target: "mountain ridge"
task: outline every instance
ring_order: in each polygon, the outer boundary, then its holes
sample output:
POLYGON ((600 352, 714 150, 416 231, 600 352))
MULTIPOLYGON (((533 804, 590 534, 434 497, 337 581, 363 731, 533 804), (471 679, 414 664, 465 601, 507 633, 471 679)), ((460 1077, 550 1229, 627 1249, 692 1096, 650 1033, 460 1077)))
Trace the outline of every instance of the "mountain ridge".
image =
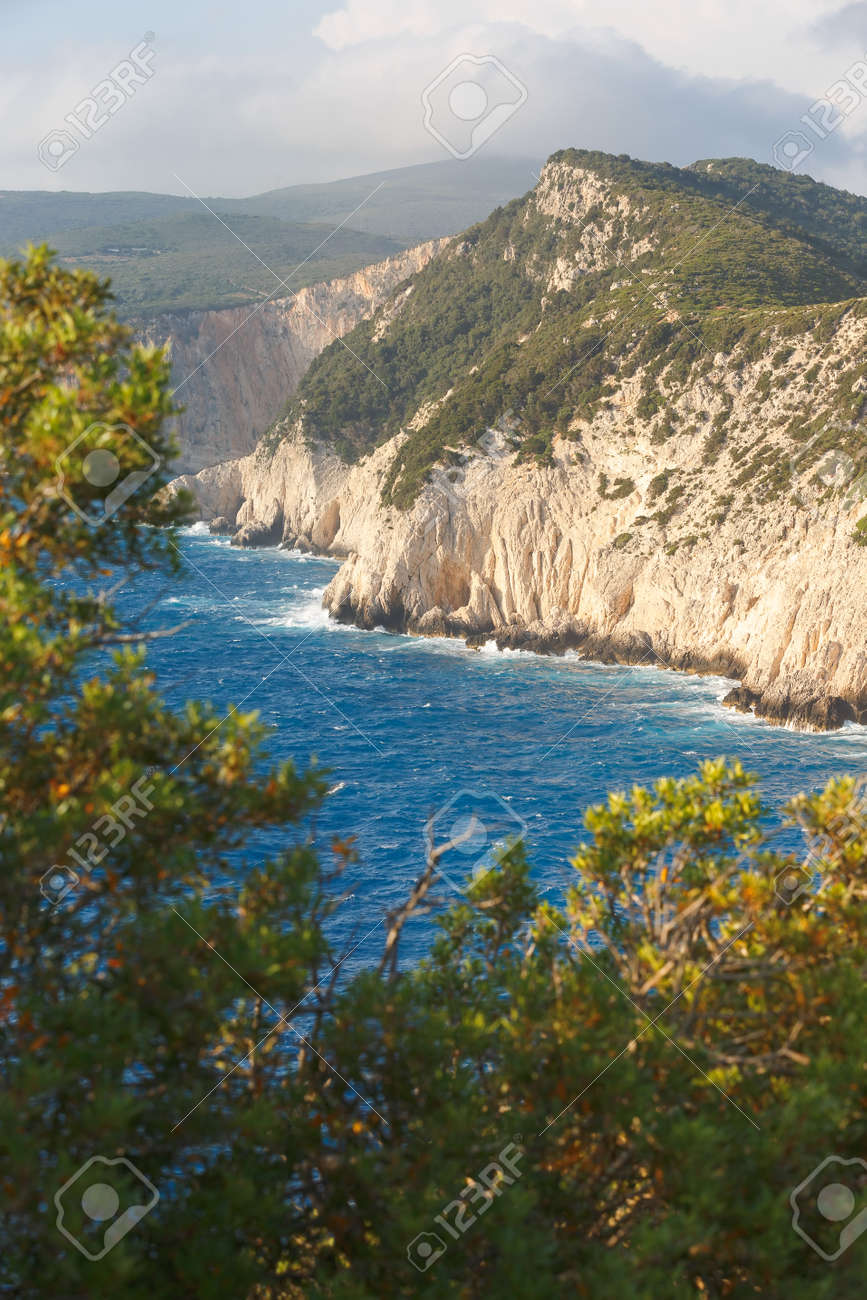
MULTIPOLYGON (((527 454, 547 454, 553 434, 564 433, 577 412, 597 410, 611 376, 629 355, 639 364, 647 353, 694 371, 701 357, 761 331, 765 321, 749 313, 832 306, 867 293, 867 281, 854 272, 847 239, 829 250, 775 229, 770 221, 701 196, 690 204, 683 190, 672 200, 672 182, 683 175, 696 184, 692 171, 577 151, 552 155, 535 190, 470 229, 415 279, 412 292, 384 335, 373 318, 353 333, 351 347, 366 369, 359 375, 350 354, 327 348, 310 369, 287 413, 288 422, 302 417, 307 435, 333 441, 351 459, 412 422, 420 409, 435 403, 429 419, 413 432, 401 472, 396 467, 389 490, 392 500, 408 505, 429 469, 454 439, 471 440, 511 408, 527 454)), ((848 211, 867 222, 867 201, 849 195, 848 211)), ((751 164, 763 175, 774 170, 751 164)))

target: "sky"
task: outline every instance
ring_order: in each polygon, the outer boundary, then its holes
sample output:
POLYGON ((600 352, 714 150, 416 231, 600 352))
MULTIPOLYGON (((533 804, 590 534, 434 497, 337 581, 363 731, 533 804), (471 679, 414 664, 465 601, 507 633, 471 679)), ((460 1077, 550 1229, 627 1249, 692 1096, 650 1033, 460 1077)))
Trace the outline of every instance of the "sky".
POLYGON ((775 141, 794 138, 798 170, 859 193, 867 193, 867 66, 867 0, 842 6, 832 0, 561 0, 247 0, 243 6, 191 0, 117 4, 115 0, 0 0, 0 189, 138 190, 232 196, 448 158, 452 150, 478 149, 469 157, 513 155, 538 159, 566 146, 593 148, 682 165, 706 157, 746 155, 771 163, 775 141), (481 142, 471 130, 481 102, 481 142))

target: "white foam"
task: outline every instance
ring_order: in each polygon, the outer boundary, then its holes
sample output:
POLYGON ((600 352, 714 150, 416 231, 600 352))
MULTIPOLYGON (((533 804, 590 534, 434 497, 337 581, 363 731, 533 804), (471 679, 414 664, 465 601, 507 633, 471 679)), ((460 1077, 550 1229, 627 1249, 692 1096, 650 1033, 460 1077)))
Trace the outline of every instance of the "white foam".
POLYGON ((854 740, 856 737, 862 740, 864 739, 865 731, 867 731, 867 724, 859 723, 852 720, 845 721, 839 731, 850 734, 854 740))
POLYGON ((495 640, 489 639, 478 650, 479 654, 488 657, 525 658, 552 658, 549 656, 539 655, 535 652, 517 648, 507 647, 499 648, 495 640))
POLYGON ((336 571, 343 562, 341 559, 326 555, 319 555, 301 551, 296 549, 288 549, 281 546, 276 548, 265 548, 268 549, 276 549, 280 555, 296 561, 308 563, 331 564, 336 571))
POLYGON ((290 603, 287 609, 279 615, 263 620, 264 625, 294 629, 317 630, 335 630, 343 626, 332 619, 329 612, 321 603, 325 588, 321 587, 308 592, 290 603))
MULTIPOLYGON (((380 634, 387 638, 387 642, 381 642, 378 649, 381 654, 411 651, 434 653, 443 653, 459 655, 466 653, 467 648, 462 640, 444 636, 409 633, 396 633, 380 628, 380 634)), ((366 631, 364 635, 370 635, 366 631)))

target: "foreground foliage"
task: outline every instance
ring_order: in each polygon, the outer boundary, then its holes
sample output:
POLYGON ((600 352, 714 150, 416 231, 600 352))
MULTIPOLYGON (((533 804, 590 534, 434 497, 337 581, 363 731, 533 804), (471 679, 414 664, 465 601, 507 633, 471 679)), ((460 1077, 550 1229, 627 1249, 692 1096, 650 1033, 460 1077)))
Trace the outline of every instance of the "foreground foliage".
MULTIPOLYGON (((321 774, 265 769, 256 719, 193 705, 180 717, 164 708, 138 647, 110 649, 123 635, 109 592, 125 573, 171 562, 183 500, 152 502, 156 472, 106 521, 88 524, 56 491, 56 460, 79 431, 123 423, 165 459, 166 361, 135 347, 104 312, 104 290, 90 276, 57 271, 43 253, 0 271, 0 407, 4 424, 0 537, 0 1057, 0 1289, 17 1296, 170 1297, 592 1296, 861 1296, 867 1235, 829 1264, 792 1230, 789 1196, 826 1156, 867 1157, 863 1036, 867 947, 867 831, 857 785, 845 779, 792 801, 786 817, 805 831, 816 856, 788 855, 775 846, 753 777, 719 759, 692 776, 617 795, 587 814, 587 832, 560 908, 540 900, 519 844, 439 917, 429 960, 405 972, 398 961, 401 929, 436 904, 445 845, 432 845, 407 904, 389 917, 382 963, 343 980, 327 934, 352 844, 334 843, 320 860, 304 824, 325 792, 321 774), (55 1195, 92 1156, 126 1157, 159 1192, 159 1203, 101 1259, 90 1261, 57 1230, 55 1195), (39 892, 44 872, 92 851, 88 836, 110 848, 54 907, 39 892), (255 861, 256 831, 285 825, 287 851, 276 861, 255 861)), ((825 1254, 834 1254, 841 1228, 818 1215, 813 1196, 802 1220, 825 1254)), ((97 1255, 105 1232, 71 1204, 65 1223, 97 1255)), ((118 1174, 121 1200, 142 1201, 133 1176, 118 1174)), ((141 468, 141 449, 127 441, 120 472, 141 468)), ((854 1171, 855 1215, 867 1196, 864 1174, 854 1171)))

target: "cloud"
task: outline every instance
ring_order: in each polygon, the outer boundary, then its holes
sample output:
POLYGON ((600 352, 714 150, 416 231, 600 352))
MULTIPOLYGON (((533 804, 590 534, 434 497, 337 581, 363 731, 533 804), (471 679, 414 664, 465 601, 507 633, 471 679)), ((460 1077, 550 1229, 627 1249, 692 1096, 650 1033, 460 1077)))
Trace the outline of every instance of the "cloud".
POLYGON ((816 41, 825 48, 849 45, 854 41, 860 44, 862 52, 867 48, 867 4, 862 0, 857 0, 821 17, 810 25, 809 31, 816 41))
MULTIPOLYGON (((450 156, 424 128, 423 91, 452 59, 464 52, 495 55, 527 88, 527 102, 489 139, 485 152, 542 158, 557 149, 574 145, 683 164, 700 157, 743 154, 768 162, 774 141, 797 123, 811 100, 763 80, 708 77, 668 66, 636 42, 610 30, 573 25, 577 4, 538 0, 532 22, 486 21, 487 10, 507 16, 528 8, 526 0, 484 0, 473 6, 474 23, 462 22, 459 0, 381 0, 375 4, 353 0, 321 19, 317 36, 298 37, 288 58, 284 42, 257 41, 254 49, 229 53, 215 49, 191 54, 185 44, 158 39, 154 76, 58 173, 48 173, 36 160, 36 143, 63 119, 118 59, 117 48, 67 47, 44 66, 38 98, 26 68, 0 82, 0 106, 6 127, 0 143, 0 170, 6 185, 32 188, 180 190, 175 172, 198 194, 241 194, 309 180, 322 180, 450 156)), ((811 174, 859 188, 860 146, 839 133, 817 146, 808 163, 811 174)), ((660 1, 673 14, 676 0, 660 1)))
POLYGON ((702 76, 771 79, 793 90, 812 84, 816 61, 816 48, 803 40, 804 29, 831 0, 687 0, 606 0, 603 6, 596 0, 344 0, 323 16, 314 31, 332 49, 345 49, 352 45, 403 36, 432 38, 471 24, 487 26, 513 22, 536 34, 559 40, 578 29, 608 30, 626 41, 634 41, 659 62, 702 76))
MULTIPOLYGON (((426 0, 379 0, 375 7, 367 0, 349 0, 344 6, 325 15, 314 30, 327 46, 337 50, 375 40, 391 39, 397 36, 431 37, 466 25, 468 8, 464 0, 440 0, 439 4, 426 0)), ((526 0, 475 0, 472 6, 473 23, 480 25, 515 22, 539 34, 557 37, 578 22, 583 7, 579 0, 538 0, 529 15, 526 0)))
MULTIPOLYGON (((765 81, 692 76, 652 58, 639 44, 609 31, 573 27, 556 37, 510 22, 449 28, 435 36, 421 27, 431 19, 429 5, 393 6, 403 14, 404 30, 372 40, 361 26, 364 11, 353 2, 329 34, 335 44, 328 67, 342 76, 338 96, 350 86, 357 95, 352 129, 380 138, 383 128, 401 161, 427 149, 421 129, 419 101, 421 91, 451 59, 463 53, 494 54, 527 88, 527 101, 485 147, 492 151, 543 157, 559 148, 575 145, 684 164, 698 157, 744 155, 771 162, 773 142, 797 124, 809 101, 765 81), (349 44, 350 22, 356 39, 349 44)), ((841 137, 830 137, 810 159, 811 168, 826 179, 847 172, 858 151, 841 137)), ((563 6, 540 0, 539 22, 552 28, 564 17, 563 6)), ((458 5, 446 0, 444 18, 458 5)))

